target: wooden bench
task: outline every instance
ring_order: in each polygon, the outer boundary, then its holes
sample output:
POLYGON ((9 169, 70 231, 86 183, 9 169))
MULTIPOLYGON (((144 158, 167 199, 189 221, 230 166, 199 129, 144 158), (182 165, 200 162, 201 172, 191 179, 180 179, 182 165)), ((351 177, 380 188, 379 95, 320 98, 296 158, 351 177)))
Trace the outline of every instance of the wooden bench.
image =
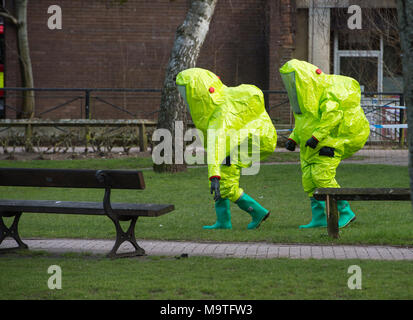
POLYGON ((169 204, 146 204, 124 203, 110 203, 111 189, 145 189, 143 173, 139 171, 127 170, 82 170, 60 169, 33 169, 11 168, 0 168, 0 186, 43 187, 72 188, 101 188, 106 190, 102 202, 82 202, 47 200, 10 200, 0 199, 0 244, 8 236, 12 237, 17 243, 19 248, 29 248, 21 239, 18 230, 18 224, 22 213, 44 213, 90 215, 106 215, 114 222, 116 230, 116 240, 112 250, 108 253, 109 257, 131 256, 144 255, 145 251, 137 244, 135 236, 135 224, 139 216, 156 217, 174 210, 174 206, 169 204), (129 241, 136 251, 120 254, 116 253, 118 249, 124 241, 129 241), (4 224, 3 217, 14 217, 13 222, 9 228, 4 224), (130 221, 129 228, 124 233, 119 221, 130 221))
POLYGON ((410 188, 320 188, 315 190, 314 194, 314 198, 321 201, 326 201, 327 227, 329 236, 333 238, 338 238, 339 234, 338 219, 339 219, 337 205, 337 201, 342 200, 364 201, 368 200, 373 201, 410 201, 410 188))

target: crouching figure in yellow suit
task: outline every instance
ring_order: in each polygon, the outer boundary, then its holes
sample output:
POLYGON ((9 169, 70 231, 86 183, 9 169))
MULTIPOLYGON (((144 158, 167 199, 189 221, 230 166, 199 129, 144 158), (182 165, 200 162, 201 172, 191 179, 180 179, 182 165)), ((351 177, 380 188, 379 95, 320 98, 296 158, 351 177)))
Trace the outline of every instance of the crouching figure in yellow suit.
MULTIPOLYGON (((370 131, 369 124, 360 105, 360 87, 357 81, 349 77, 324 74, 318 67, 306 62, 293 59, 284 64, 280 70, 281 77, 288 93, 290 103, 295 119, 295 127, 286 144, 286 148, 292 152, 298 144, 300 148, 300 157, 302 173, 302 182, 304 190, 311 198, 312 220, 309 224, 300 226, 301 228, 326 227, 325 202, 318 201, 312 197, 316 188, 340 188, 335 178, 337 168, 341 160, 349 157, 362 148, 367 141, 370 131)), ((356 218, 347 201, 338 201, 339 221, 339 227, 344 227, 356 218)))
POLYGON ((261 160, 275 151, 277 136, 271 120, 265 109, 263 94, 260 89, 252 85, 242 85, 235 87, 228 87, 223 84, 218 76, 207 70, 199 68, 192 68, 180 72, 175 79, 179 91, 188 106, 192 119, 197 129, 202 132, 204 139, 204 145, 208 155, 208 175, 210 182, 211 191, 214 195, 216 214, 217 219, 215 224, 210 226, 204 226, 205 229, 232 229, 230 201, 234 202, 243 210, 250 214, 252 220, 248 225, 247 229, 256 229, 271 213, 240 188, 239 181, 242 169, 250 167, 252 163, 251 158, 261 160), (253 149, 240 147, 247 142, 253 149))

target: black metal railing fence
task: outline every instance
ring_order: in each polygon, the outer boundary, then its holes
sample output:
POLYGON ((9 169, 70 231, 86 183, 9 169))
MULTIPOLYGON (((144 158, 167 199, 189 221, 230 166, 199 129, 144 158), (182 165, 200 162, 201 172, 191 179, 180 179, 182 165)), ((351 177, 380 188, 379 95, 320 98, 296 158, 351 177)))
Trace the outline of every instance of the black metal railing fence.
MULTIPOLYGON (((22 109, 23 97, 24 92, 30 91, 35 93, 35 109, 33 113, 33 119, 40 120, 83 119, 87 121, 98 120, 147 120, 147 127, 156 122, 161 96, 161 89, 147 88, 1 88, 4 92, 4 102, 0 109, 0 124, 3 128, 2 131, 13 126, 13 120, 18 118, 22 109)), ((403 93, 389 92, 366 92, 362 94, 361 104, 372 128, 369 143, 394 143, 405 145, 407 128, 403 93)), ((283 137, 287 137, 294 126, 294 118, 289 106, 288 96, 285 91, 269 90, 263 90, 267 110, 276 125, 278 133, 283 137)), ((122 121, 117 121, 116 125, 121 125, 122 121)), ((50 121, 49 126, 54 124, 50 121)))

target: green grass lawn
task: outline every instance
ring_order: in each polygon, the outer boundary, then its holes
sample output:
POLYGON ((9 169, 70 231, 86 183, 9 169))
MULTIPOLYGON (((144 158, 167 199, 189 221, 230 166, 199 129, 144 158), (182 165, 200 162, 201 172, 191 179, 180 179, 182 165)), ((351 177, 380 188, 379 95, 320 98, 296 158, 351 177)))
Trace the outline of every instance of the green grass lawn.
MULTIPOLYGON (((127 190, 114 190, 112 194, 112 202, 170 203, 175 205, 176 211, 157 218, 139 218, 136 228, 136 238, 213 241, 264 241, 282 243, 316 243, 413 245, 413 217, 410 202, 352 202, 352 207, 357 215, 357 220, 348 227, 341 230, 341 237, 337 240, 330 239, 325 228, 306 230, 300 230, 298 226, 309 222, 311 218, 310 202, 302 189, 300 167, 295 164, 282 164, 278 165, 262 165, 258 175, 241 177, 241 185, 244 190, 272 212, 268 220, 264 222, 258 230, 245 230, 251 218, 234 204, 231 205, 233 230, 204 230, 201 226, 215 223, 214 203, 208 188, 207 167, 191 168, 186 172, 174 174, 157 174, 150 170, 144 170, 147 188, 141 191, 127 190)), ((23 238, 34 237, 115 238, 115 232, 112 222, 105 217, 37 214, 23 214, 20 224, 20 233, 23 238)), ((408 187, 408 169, 400 166, 341 164, 337 172, 337 179, 343 187, 408 187)), ((5 167, 91 168, 95 169, 136 168, 149 167, 150 158, 128 158, 124 159, 56 160, 20 161, 0 161, 0 166, 5 167)), ((0 199, 48 199, 82 201, 102 201, 104 191, 91 189, 76 189, 0 187, 0 199)))
MULTIPOLYGON (((172 257, 145 257, 111 260, 95 255, 64 254, 58 255, 23 250, 18 253, 0 254, 0 299, 199 299, 204 300, 247 299, 413 299, 413 263, 409 261, 322 260, 270 259, 249 259, 194 257, 177 259, 172 257), (349 265, 358 264, 362 270, 362 290, 350 290, 347 286, 349 265), (51 264, 62 268, 62 290, 49 290, 46 284, 51 275, 46 271, 51 264)), ((157 218, 140 218, 136 228, 137 238, 212 241, 262 241, 288 243, 385 244, 413 246, 413 216, 409 202, 353 202, 352 206, 357 215, 357 221, 342 231, 340 239, 331 241, 325 229, 299 230, 297 226, 309 222, 311 215, 308 199, 302 190, 299 165, 290 164, 263 165, 258 175, 242 177, 241 184, 245 191, 273 212, 258 230, 246 230, 250 217, 232 203, 233 230, 203 230, 201 226, 215 222, 214 204, 209 191, 206 167, 192 168, 186 172, 175 174, 157 174, 150 170, 144 170, 147 188, 141 191, 125 190, 113 190, 112 202, 173 203, 177 209, 173 212, 157 218)), ((115 238, 113 222, 104 217, 38 214, 24 214, 20 222, 21 237, 115 238)), ((408 187, 407 168, 398 166, 341 164, 336 177, 343 187, 408 187)), ((150 158, 128 158, 122 159, 0 161, 1 167, 76 168, 101 169, 134 169, 151 167, 150 158)), ((103 190, 77 189, 0 187, 0 199, 49 199, 83 201, 102 201, 103 190)), ((292 158, 281 156, 287 162, 292 158)))
POLYGON ((344 260, 247 259, 195 257, 177 259, 165 257, 143 257, 132 259, 123 259, 111 260, 93 256, 82 256, 74 254, 55 256, 48 254, 27 254, 0 256, 0 299, 125 299, 143 300, 148 299, 171 300, 188 299, 211 300, 234 299, 250 300, 261 299, 396 299, 413 299, 413 273, 412 262, 344 260), (47 272, 50 265, 58 265, 62 272, 62 289, 50 290, 47 285, 50 276, 47 272), (352 265, 358 265, 361 269, 361 290, 350 290, 347 285, 348 279, 353 274, 348 274, 348 268, 352 265))

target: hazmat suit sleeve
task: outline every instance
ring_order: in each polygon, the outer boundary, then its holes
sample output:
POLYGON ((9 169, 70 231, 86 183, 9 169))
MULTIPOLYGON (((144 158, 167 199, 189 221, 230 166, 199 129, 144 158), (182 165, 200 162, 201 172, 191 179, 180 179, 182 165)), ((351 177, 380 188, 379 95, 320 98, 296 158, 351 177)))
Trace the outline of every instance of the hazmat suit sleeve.
POLYGON ((212 177, 218 177, 219 179, 221 178, 221 174, 219 158, 218 154, 219 152, 219 138, 214 138, 212 141, 212 137, 211 139, 208 143, 208 177, 209 181, 212 177), (211 151, 212 149, 213 147, 213 151, 211 151))
POLYGON ((298 146, 300 144, 300 140, 296 134, 295 127, 289 137, 289 139, 293 140, 298 146))
POLYGON ((227 155, 226 152, 226 136, 225 131, 226 127, 224 118, 219 111, 213 113, 210 119, 208 127, 207 136, 207 152, 208 174, 208 178, 216 177, 221 178, 221 171, 220 167, 227 155))
POLYGON ((321 116, 319 124, 316 129, 311 135, 319 141, 321 141, 326 138, 331 132, 340 122, 343 117, 343 112, 339 108, 339 104, 332 100, 326 99, 320 106, 320 110, 321 116))

